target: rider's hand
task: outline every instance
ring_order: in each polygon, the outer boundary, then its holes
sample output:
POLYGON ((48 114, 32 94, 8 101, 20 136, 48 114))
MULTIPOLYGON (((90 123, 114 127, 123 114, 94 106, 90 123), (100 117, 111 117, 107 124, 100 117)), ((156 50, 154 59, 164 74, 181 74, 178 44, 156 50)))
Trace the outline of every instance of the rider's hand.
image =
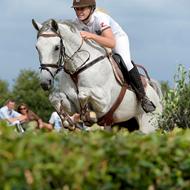
POLYGON ((89 39, 93 39, 94 34, 89 32, 83 31, 80 32, 82 38, 86 40, 89 39))

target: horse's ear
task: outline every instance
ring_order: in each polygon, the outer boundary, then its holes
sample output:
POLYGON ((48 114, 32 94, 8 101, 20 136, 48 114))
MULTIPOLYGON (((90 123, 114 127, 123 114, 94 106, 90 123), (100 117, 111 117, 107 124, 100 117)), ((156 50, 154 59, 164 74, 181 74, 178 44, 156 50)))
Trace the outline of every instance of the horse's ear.
POLYGON ((32 23, 34 27, 38 32, 42 26, 41 24, 37 22, 33 19, 32 18, 32 23))
POLYGON ((56 31, 58 31, 58 24, 53 18, 51 24, 53 29, 56 31))

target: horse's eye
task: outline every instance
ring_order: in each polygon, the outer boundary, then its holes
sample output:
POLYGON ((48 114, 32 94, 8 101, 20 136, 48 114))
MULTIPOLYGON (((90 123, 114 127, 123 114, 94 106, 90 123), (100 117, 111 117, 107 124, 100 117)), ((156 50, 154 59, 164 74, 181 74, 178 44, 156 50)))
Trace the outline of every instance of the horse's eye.
POLYGON ((60 46, 58 45, 55 46, 55 51, 58 51, 60 48, 60 46))

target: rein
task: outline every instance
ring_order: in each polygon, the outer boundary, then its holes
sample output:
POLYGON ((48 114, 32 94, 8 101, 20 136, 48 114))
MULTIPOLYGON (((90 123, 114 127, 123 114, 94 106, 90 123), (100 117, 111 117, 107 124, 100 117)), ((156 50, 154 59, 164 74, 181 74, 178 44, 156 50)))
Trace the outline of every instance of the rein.
POLYGON ((84 71, 98 62, 104 59, 105 58, 107 57, 104 55, 102 56, 101 56, 93 60, 85 65, 83 64, 73 73, 71 74, 69 73, 71 76, 76 78, 78 75, 79 74, 84 71))

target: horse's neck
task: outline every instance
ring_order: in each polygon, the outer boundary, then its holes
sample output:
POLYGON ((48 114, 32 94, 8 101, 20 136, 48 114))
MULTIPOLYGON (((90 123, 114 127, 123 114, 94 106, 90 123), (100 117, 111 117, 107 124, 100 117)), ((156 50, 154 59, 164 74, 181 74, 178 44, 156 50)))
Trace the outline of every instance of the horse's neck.
POLYGON ((76 64, 80 65, 80 62, 82 62, 86 61, 87 56, 89 53, 89 59, 93 59, 103 54, 107 54, 106 53, 105 49, 96 43, 92 41, 88 40, 83 40, 81 36, 78 28, 76 24, 70 23, 73 24, 74 32, 70 28, 67 24, 63 24, 61 28, 61 32, 64 40, 64 44, 66 49, 66 54, 71 57, 74 54, 76 55, 73 57, 75 60, 76 64))
POLYGON ((77 95, 77 91, 76 86, 72 79, 71 80, 71 76, 68 74, 67 74, 63 69, 59 79, 60 82, 59 83, 60 90, 66 92, 72 89, 72 91, 74 91, 77 95))
POLYGON ((88 40, 90 41, 85 41, 84 46, 83 48, 90 53, 91 57, 94 58, 95 58, 101 55, 105 55, 106 53, 106 52, 105 48, 101 47, 100 45, 93 41, 88 40))

